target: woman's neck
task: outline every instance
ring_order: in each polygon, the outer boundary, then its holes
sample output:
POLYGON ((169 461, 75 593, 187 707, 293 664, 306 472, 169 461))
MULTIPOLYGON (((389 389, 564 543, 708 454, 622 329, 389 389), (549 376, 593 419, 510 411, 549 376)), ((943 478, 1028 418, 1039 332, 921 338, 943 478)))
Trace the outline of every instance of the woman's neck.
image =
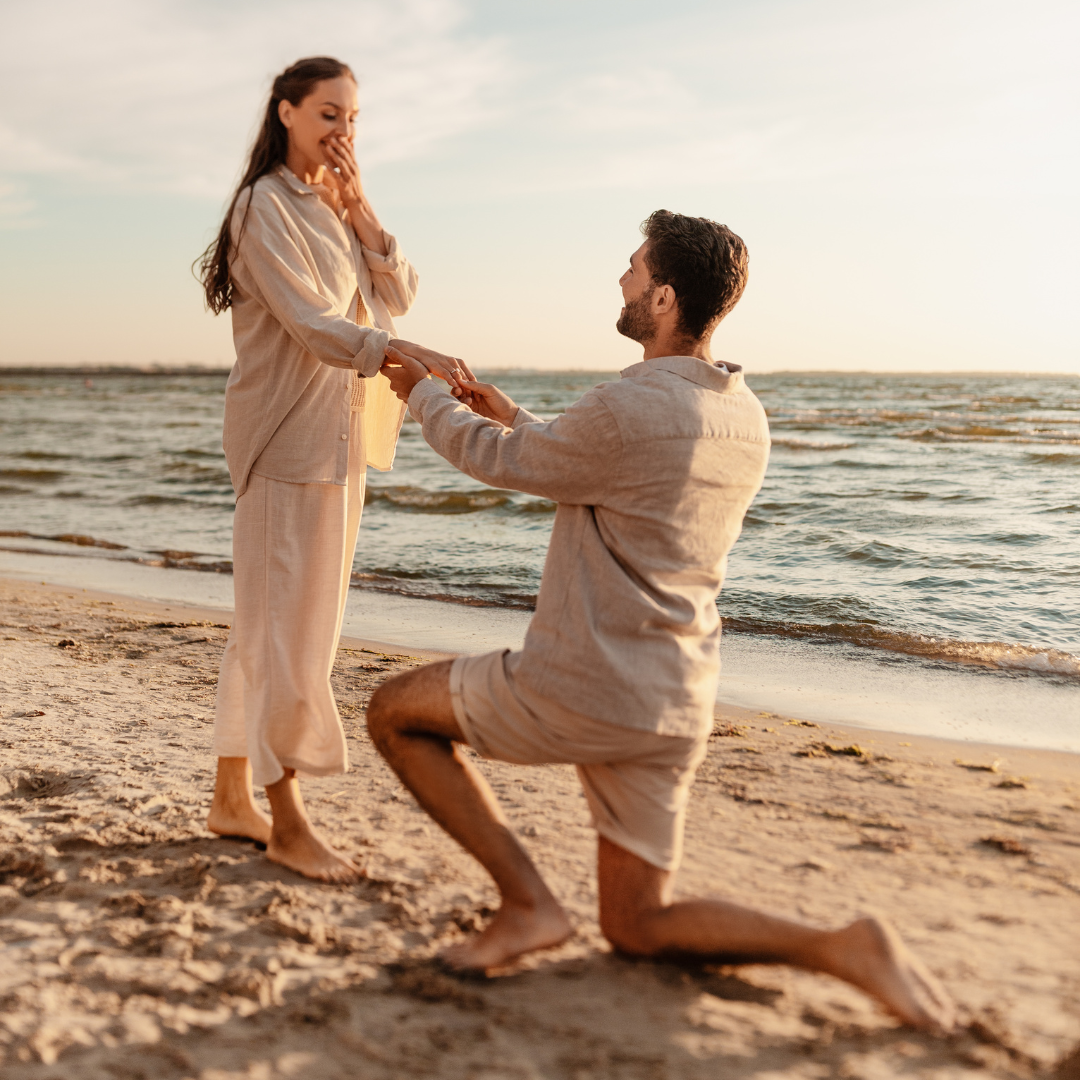
POLYGON ((325 166, 308 158, 296 148, 290 148, 285 161, 286 167, 299 179, 305 183, 314 186, 322 183, 325 166))

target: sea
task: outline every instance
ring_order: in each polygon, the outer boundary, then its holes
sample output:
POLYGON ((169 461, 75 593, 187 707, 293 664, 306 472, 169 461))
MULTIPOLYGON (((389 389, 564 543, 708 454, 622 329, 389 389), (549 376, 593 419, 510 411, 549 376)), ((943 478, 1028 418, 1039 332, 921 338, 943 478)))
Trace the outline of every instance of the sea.
MULTIPOLYGON (((724 621, 722 699, 746 706, 866 726, 1080 751, 1080 378, 1068 376, 797 373, 748 374, 747 381, 767 410, 773 441, 769 470, 732 554, 719 608, 724 621)), ((229 573, 233 496, 220 441, 226 372, 37 371, 0 370, 0 572, 36 576, 63 565, 68 583, 91 586, 115 580, 121 566, 169 570, 169 582, 229 573)), ((354 567, 350 609, 407 612, 413 623, 498 626, 517 643, 536 598, 555 505, 535 496, 487 487, 456 471, 433 452, 409 419, 391 472, 369 471, 367 500, 354 567)), ((613 372, 483 372, 529 410, 551 419, 596 384, 618 378, 613 372)))

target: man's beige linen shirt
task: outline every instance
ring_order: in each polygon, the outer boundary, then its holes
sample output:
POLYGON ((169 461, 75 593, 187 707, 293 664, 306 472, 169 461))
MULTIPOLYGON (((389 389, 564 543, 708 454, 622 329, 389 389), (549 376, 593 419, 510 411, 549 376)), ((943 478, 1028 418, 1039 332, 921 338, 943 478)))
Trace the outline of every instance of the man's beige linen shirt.
POLYGON ((477 416, 429 378, 412 390, 408 405, 430 445, 452 464, 481 482, 549 498, 558 505, 536 610, 521 653, 514 656, 514 679, 538 695, 591 718, 670 735, 697 736, 711 728, 719 671, 720 621, 716 605, 729 551, 740 533, 743 517, 764 478, 770 445, 766 414, 735 364, 726 371, 693 357, 655 358, 624 370, 621 381, 595 387, 554 421, 545 422, 521 408, 511 429, 477 416))
POLYGON ((259 180, 238 201, 231 224, 234 245, 230 265, 234 288, 232 319, 237 359, 227 382, 223 444, 237 498, 245 492, 250 472, 289 482, 344 484, 347 476, 350 402, 363 396, 367 464, 380 469, 390 469, 404 412, 380 371, 387 343, 395 334, 392 316, 406 313, 415 297, 418 276, 389 235, 385 257, 361 245, 344 212, 339 217, 316 191, 282 167, 259 180))

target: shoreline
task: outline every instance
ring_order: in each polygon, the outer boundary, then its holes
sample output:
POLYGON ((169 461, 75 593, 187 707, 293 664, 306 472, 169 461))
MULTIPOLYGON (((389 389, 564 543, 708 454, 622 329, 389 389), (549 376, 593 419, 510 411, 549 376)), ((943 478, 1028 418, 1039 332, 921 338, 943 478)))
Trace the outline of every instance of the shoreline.
MULTIPOLYGON (((1080 726, 1068 718, 1080 714, 1080 685, 1023 673, 929 667, 913 659, 803 641, 725 633, 722 645, 722 673, 716 707, 779 714, 871 733, 884 732, 995 746, 1080 753, 1080 726)), ((353 588, 348 596, 342 637, 378 647, 436 658, 503 647, 520 648, 532 614, 514 609, 461 605, 353 588)), ((0 580, 50 582, 57 588, 105 594, 134 603, 223 613, 232 609, 232 576, 65 555, 31 555, 0 548, 0 580)))
MULTIPOLYGON (((959 758, 983 755, 980 759, 1023 771, 1038 769, 1064 780, 1080 779, 1080 762, 1075 751, 960 739, 827 721, 811 721, 797 710, 785 714, 718 700, 715 715, 716 722, 739 725, 790 724, 818 727, 831 738, 871 748, 875 754, 887 749, 911 748, 908 752, 953 753, 959 758)), ((90 603, 105 603, 135 615, 166 621, 208 622, 227 629, 231 624, 232 609, 137 598, 126 594, 82 588, 76 594, 69 586, 0 576, 0 587, 14 588, 41 598, 65 597, 80 599, 90 603)), ((411 658, 428 662, 451 658, 460 654, 452 650, 429 648, 406 643, 342 634, 339 640, 339 650, 367 652, 383 656, 401 656, 403 652, 411 658)))

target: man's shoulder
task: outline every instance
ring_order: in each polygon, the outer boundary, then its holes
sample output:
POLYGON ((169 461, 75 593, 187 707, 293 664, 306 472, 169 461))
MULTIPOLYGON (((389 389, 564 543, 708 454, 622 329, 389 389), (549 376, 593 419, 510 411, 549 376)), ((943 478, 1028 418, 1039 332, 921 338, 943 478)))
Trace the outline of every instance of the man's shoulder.
POLYGON ((767 442, 769 438, 766 415, 759 401, 740 376, 729 389, 719 390, 710 388, 672 371, 655 369, 596 387, 591 393, 609 410, 620 427, 633 432, 635 441, 694 434, 704 437, 736 438, 767 442))

